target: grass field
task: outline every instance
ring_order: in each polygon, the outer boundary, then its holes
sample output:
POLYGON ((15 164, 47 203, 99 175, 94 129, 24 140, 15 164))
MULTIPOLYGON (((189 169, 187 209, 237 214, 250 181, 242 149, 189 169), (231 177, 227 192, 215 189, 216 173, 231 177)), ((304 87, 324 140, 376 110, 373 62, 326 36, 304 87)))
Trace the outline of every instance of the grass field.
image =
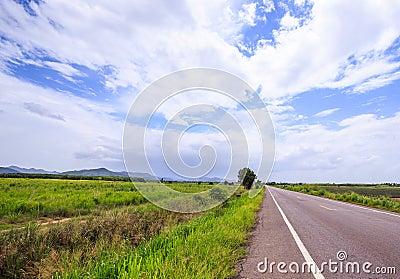
POLYGON ((334 193, 349 193, 353 192, 363 196, 372 197, 383 197, 396 198, 400 198, 400 187, 394 187, 390 186, 390 187, 383 185, 373 185, 369 186, 365 185, 340 186, 339 186, 330 185, 328 186, 316 186, 327 191, 334 193))
MULTIPOLYGON (((2 178, 0 182, 0 218, 2 226, 0 233, 0 278, 178 278, 227 278, 235 273, 234 266, 245 254, 244 245, 254 223, 256 212, 261 202, 262 194, 250 200, 246 191, 241 187, 233 197, 223 204, 206 212, 194 214, 175 213, 163 210, 147 202, 130 182, 114 181, 2 178), (43 226, 42 221, 58 219, 65 220, 66 217, 72 217, 66 221, 43 226)), ((199 192, 210 189, 216 185, 189 183, 174 183, 167 186, 177 190, 187 192, 199 192)))
POLYGON ((358 185, 343 185, 321 184, 288 184, 286 185, 274 185, 274 186, 289 190, 328 198, 363 205, 388 210, 396 212, 400 212, 400 202, 398 199, 400 196, 400 187, 384 185, 370 185, 366 184, 358 185))
MULTIPOLYGON (((147 201, 139 193, 131 182, 117 181, 87 180, 36 179, 14 178, 0 178, 0 229, 8 228, 28 222, 33 220, 46 222, 50 220, 78 216, 83 216, 104 210, 122 206, 137 205, 147 201)), ((200 192, 209 189, 214 186, 207 183, 175 183, 168 186, 180 192, 200 192)), ((152 185, 157 188, 157 183, 146 183, 146 185, 152 185)), ((135 184, 144 184, 139 182, 135 182, 135 184)))
POLYGON ((0 228, 8 226, 11 224, 20 224, 35 220, 44 220, 86 215, 97 211, 120 206, 135 205, 142 203, 146 200, 138 193, 132 183, 126 182, 99 181, 87 180, 69 180, 35 179, 0 178, 0 228))

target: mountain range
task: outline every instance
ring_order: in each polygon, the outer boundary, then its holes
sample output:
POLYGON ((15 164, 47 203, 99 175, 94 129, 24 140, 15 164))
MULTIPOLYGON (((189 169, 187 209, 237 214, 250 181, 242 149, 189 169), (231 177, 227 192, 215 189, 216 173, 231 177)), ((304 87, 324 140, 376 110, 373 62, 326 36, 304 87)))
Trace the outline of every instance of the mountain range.
POLYGON ((48 171, 41 169, 29 168, 23 168, 16 166, 8 166, 10 167, 5 167, 12 170, 14 170, 19 173, 39 174, 59 174, 59 172, 53 171, 48 171))
MULTIPOLYGON (((10 166, 6 167, 0 167, 0 174, 13 174, 17 173, 38 174, 57 174, 66 175, 89 176, 110 176, 129 177, 128 172, 124 171, 118 172, 112 171, 105 168, 86 169, 67 171, 66 172, 48 171, 43 169, 29 168, 23 168, 16 166, 10 166)), ((147 181, 159 180, 158 178, 148 173, 134 172, 129 173, 131 177, 142 178, 147 181)), ((221 182, 223 179, 216 177, 204 177, 200 180, 210 182, 221 182)), ((183 181, 184 179, 165 177, 163 181, 183 181)))

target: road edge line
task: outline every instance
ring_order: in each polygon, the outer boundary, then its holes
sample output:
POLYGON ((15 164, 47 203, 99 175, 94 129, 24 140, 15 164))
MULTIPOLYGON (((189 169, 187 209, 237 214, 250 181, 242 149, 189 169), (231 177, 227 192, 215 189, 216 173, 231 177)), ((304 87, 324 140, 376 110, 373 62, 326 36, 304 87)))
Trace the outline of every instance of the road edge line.
MULTIPOLYGON (((382 214, 386 214, 386 215, 395 217, 400 218, 400 214, 399 216, 398 214, 384 211, 377 209, 369 207, 364 205, 354 204, 349 202, 345 202, 337 200, 326 198, 324 198, 337 203, 354 207, 367 210, 378 213, 382 214)), ((317 195, 316 197, 318 197, 317 195)), ((321 196, 320 198, 322 198, 321 196)))
POLYGON ((341 201, 324 197, 299 192, 285 189, 279 188, 275 188, 278 189, 288 191, 298 194, 303 195, 309 197, 313 197, 338 203, 341 204, 350 206, 375 212, 395 217, 400 218, 400 213, 388 211, 388 210, 370 207, 366 206, 367 205, 356 204, 348 202, 341 201))
POLYGON ((312 273, 315 279, 325 279, 325 278, 322 274, 317 265, 302 242, 297 233, 287 218, 285 214, 275 199, 268 186, 267 189, 272 198, 280 213, 291 233, 295 241, 303 256, 307 263, 312 264, 310 265, 316 268, 314 269, 312 273))

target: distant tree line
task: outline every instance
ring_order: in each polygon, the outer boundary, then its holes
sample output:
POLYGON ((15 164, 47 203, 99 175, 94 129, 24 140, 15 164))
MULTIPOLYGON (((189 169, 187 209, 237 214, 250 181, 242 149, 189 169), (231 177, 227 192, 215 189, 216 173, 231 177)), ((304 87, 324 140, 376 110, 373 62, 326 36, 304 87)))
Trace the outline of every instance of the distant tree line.
POLYGON ((115 181, 124 181, 129 182, 127 181, 140 182, 146 182, 144 178, 135 177, 131 178, 130 177, 114 176, 88 176, 76 175, 54 174, 39 174, 17 173, 11 173, 7 174, 0 174, 0 178, 31 178, 52 179, 56 179, 79 180, 92 180, 115 181))
POLYGON ((198 184, 198 185, 205 184, 211 185, 218 184, 230 185, 234 185, 234 182, 223 181, 217 182, 219 181, 210 181, 192 180, 173 180, 161 178, 160 181, 161 183, 168 184, 179 183, 198 184))

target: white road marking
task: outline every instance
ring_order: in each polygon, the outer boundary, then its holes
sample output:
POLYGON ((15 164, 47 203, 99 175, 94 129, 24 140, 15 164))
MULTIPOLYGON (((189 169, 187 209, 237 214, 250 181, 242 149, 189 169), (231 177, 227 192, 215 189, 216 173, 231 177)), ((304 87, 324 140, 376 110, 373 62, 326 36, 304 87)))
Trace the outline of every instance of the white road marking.
POLYGON ((361 206, 354 204, 344 202, 335 200, 329 199, 330 200, 334 202, 336 202, 345 205, 351 206, 362 209, 369 210, 375 212, 384 214, 392 216, 399 217, 400 219, 400 215, 392 213, 379 210, 377 210, 363 206, 361 206))
MULTIPOLYGON (((375 212, 392 216, 400 218, 400 215, 398 214, 387 212, 382 210, 378 210, 364 206, 354 204, 340 201, 332 199, 316 196, 308 194, 300 193, 293 191, 282 189, 283 190, 292 192, 298 194, 302 195, 306 195, 308 197, 313 197, 325 200, 325 201, 327 200, 341 204, 350 206, 354 207, 371 211, 375 212)), ((281 188, 277 188, 275 189, 279 189, 281 188)))
POLYGON ((320 205, 320 207, 325 209, 328 210, 333 211, 337 209, 333 209, 322 205, 320 205))
POLYGON ((279 211, 284 220, 292 235, 306 262, 310 264, 310 266, 315 267, 312 271, 314 271, 312 273, 315 279, 325 279, 325 278, 322 274, 317 265, 302 242, 297 233, 289 221, 281 208, 274 197, 269 189, 269 187, 267 187, 267 188, 279 211))

